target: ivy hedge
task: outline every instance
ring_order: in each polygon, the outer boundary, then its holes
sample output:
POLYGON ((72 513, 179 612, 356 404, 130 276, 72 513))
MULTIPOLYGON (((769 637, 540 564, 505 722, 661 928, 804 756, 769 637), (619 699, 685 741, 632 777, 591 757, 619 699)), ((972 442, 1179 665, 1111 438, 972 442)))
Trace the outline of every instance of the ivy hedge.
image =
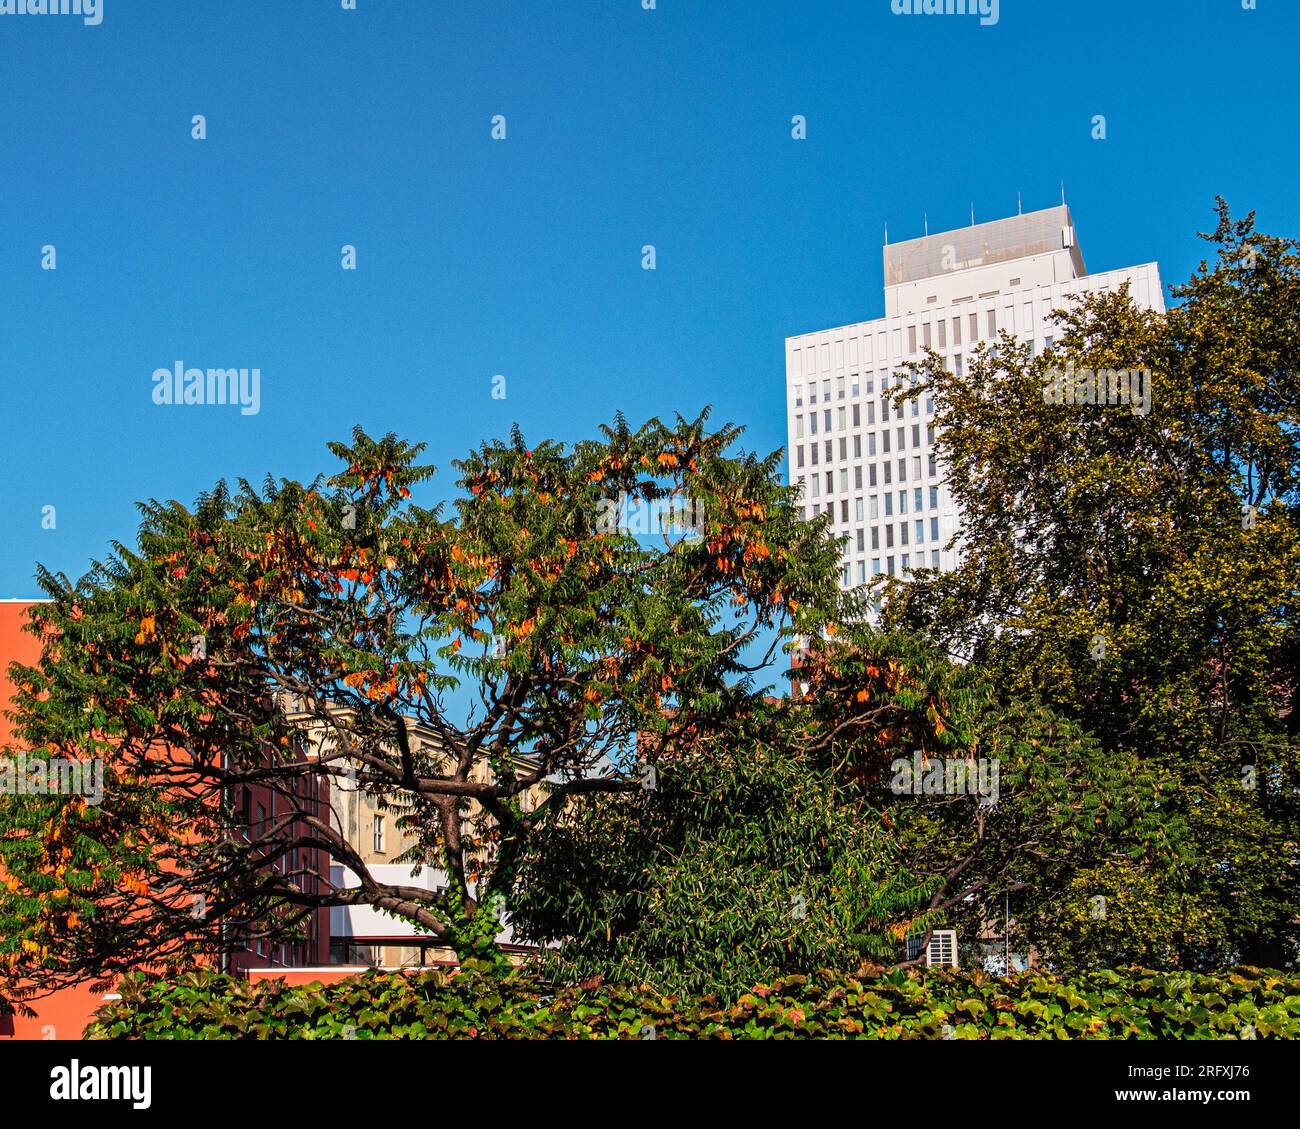
POLYGON ((329 985, 287 986, 277 979, 252 983, 209 971, 186 974, 170 982, 132 974, 120 984, 120 999, 101 1008, 85 1034, 92 1039, 327 1039, 520 1038, 599 1039, 700 1038, 1028 1039, 1051 1038, 1142 1039, 1300 1038, 1300 976, 1250 969, 1214 975, 1102 969, 1064 979, 1033 972, 1005 979, 978 972, 862 970, 853 974, 823 971, 752 989, 727 1006, 710 997, 664 996, 647 987, 588 986, 551 989, 526 972, 502 977, 476 971, 404 973, 369 971, 329 985))

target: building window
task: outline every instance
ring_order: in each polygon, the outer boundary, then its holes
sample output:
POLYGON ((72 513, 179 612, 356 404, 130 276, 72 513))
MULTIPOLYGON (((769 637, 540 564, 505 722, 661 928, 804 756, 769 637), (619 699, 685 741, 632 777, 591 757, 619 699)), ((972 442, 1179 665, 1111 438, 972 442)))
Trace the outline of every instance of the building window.
POLYGON ((906 469, 907 461, 904 457, 897 460, 898 464, 898 477, 900 483, 906 481, 906 469))
POLYGON ((917 343, 916 326, 908 326, 908 351, 909 355, 916 353, 917 349, 917 343))
POLYGON ((915 512, 920 512, 923 508, 923 488, 916 487, 913 493, 913 507, 915 512))
POLYGON ((891 548, 894 546, 894 527, 891 523, 885 526, 885 548, 891 548))
POLYGON ((879 517, 879 495, 872 495, 870 498, 870 517, 874 520, 879 517))
POLYGON ((803 468, 805 464, 804 446, 800 445, 796 449, 796 462, 797 468, 803 468))
POLYGON ((890 434, 888 430, 884 430, 881 434, 882 446, 882 451, 887 454, 890 453, 890 434))
POLYGON ((885 510, 884 511, 886 517, 893 515, 893 496, 891 492, 884 495, 885 510))
POLYGON ((853 443, 854 459, 860 459, 862 455, 861 435, 859 434, 854 436, 853 443))
POLYGON ((933 550, 931 554, 932 564, 932 568, 937 570, 940 569, 940 554, 939 550, 933 550))
POLYGON ((937 457, 933 454, 928 455, 928 477, 937 477, 937 457))
POLYGON ((849 519, 849 512, 848 508, 849 504, 848 499, 841 499, 841 523, 847 523, 849 519))
POLYGON ((954 346, 961 344, 961 321, 960 316, 952 317, 952 336, 954 346))
POLYGON ((888 485, 892 484, 892 464, 888 461, 883 462, 884 480, 883 478, 884 484, 888 485))
POLYGON ((970 340, 972 344, 976 343, 979 339, 978 318, 977 312, 973 312, 969 314, 970 336, 970 340))
POLYGON ((930 538, 931 542, 937 542, 939 539, 939 521, 937 517, 932 517, 930 520, 930 538))
POLYGON ((859 497, 855 501, 855 520, 860 521, 864 520, 864 506, 863 499, 859 497))
POLYGON ((847 437, 841 437, 839 441, 839 456, 841 460, 847 460, 847 437))
POLYGON ((837 414, 837 429, 842 432, 847 429, 847 413, 845 407, 839 407, 837 414))
POLYGON ((823 423, 825 432, 829 433, 832 429, 832 413, 831 409, 824 409, 823 414, 823 423))
POLYGON ((920 432, 920 425, 915 423, 912 427, 912 445, 914 449, 920 447, 921 443, 920 432))
POLYGON ((873 458, 877 455, 876 435, 872 432, 868 437, 868 455, 873 458))
POLYGON ((861 553, 865 550, 865 531, 859 527, 856 532, 856 545, 857 551, 861 553))
POLYGON ((872 551, 878 551, 880 547, 879 542, 879 527, 873 527, 871 530, 871 547, 872 551))
POLYGON ((854 468, 854 489, 862 489, 862 468, 860 464, 854 468))
MULTIPOLYGON (((817 414, 814 412, 809 415, 810 433, 814 435, 818 434, 818 421, 817 414)), ((799 435, 803 435, 801 431, 799 435)))
POLYGON ((881 563, 879 558, 874 558, 872 562, 872 570, 873 576, 879 576, 881 572, 881 563))
POLYGON ((795 407, 802 407, 803 403, 803 388, 802 384, 797 384, 794 389, 795 403, 795 407))
POLYGON ((383 815, 376 815, 374 821, 374 828, 373 832, 374 850, 377 854, 385 852, 385 821, 383 815))
POLYGON ((876 464, 870 464, 868 469, 869 473, 869 486, 874 488, 877 484, 877 475, 876 464))
POLYGON ((919 545, 924 543, 924 520, 917 519, 914 524, 915 542, 919 545))
POLYGON ((861 426, 860 413, 860 404, 854 403, 852 406, 852 423, 855 428, 861 426))
POLYGON ((939 504, 938 496, 939 492, 937 486, 931 486, 929 489, 929 508, 933 509, 937 509, 939 504))
POLYGON ((899 506, 899 514, 905 514, 908 512, 908 493, 905 489, 898 492, 899 506))

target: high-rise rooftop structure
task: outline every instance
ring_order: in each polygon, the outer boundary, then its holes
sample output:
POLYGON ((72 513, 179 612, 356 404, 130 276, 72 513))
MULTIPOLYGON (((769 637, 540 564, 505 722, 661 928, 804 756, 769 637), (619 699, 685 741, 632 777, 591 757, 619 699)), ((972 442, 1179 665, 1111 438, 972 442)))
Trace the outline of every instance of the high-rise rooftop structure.
POLYGON ((1127 282, 1134 303, 1163 313, 1165 308, 1158 264, 1150 263, 1088 275, 1069 209, 1062 206, 884 246, 885 315, 877 319, 786 338, 788 445, 791 483, 803 483, 802 505, 807 518, 831 510, 833 532, 846 537, 841 580, 845 587, 861 586, 880 573, 903 576, 918 567, 953 568, 960 550, 946 548, 959 531, 959 520, 936 457, 933 405, 928 397, 909 404, 900 415, 886 398, 902 365, 933 347, 950 370, 963 375, 970 353, 1004 329, 1038 353, 1052 346, 1055 328, 1048 315, 1069 305, 1070 296, 1090 291, 1116 291, 1127 282))

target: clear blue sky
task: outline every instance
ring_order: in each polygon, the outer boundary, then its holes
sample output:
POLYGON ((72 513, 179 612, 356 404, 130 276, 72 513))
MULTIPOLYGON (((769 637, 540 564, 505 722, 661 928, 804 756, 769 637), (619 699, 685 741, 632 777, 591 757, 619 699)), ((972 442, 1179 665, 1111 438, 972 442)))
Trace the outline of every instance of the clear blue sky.
POLYGON ((1185 279, 1199 259, 1216 192, 1274 233, 1300 234, 1294 53, 1300 40, 1300 2, 1267 0, 1244 12, 1239 0, 1002 0, 996 27, 957 17, 893 17, 888 0, 662 0, 649 12, 636 0, 360 0, 354 12, 331 0, 106 0, 101 27, 66 17, 1 17, 0 373, 5 413, 4 489, 0 491, 0 597, 34 595, 33 561, 79 576, 112 538, 133 540, 140 497, 192 498, 220 477, 307 476, 334 466, 323 444, 356 424, 425 441, 438 467, 518 420, 529 437, 583 438, 620 408, 631 420, 714 405, 716 416, 748 425, 747 444, 766 451, 784 444, 783 337, 882 314, 881 229, 900 239, 967 223, 972 200, 979 220, 1056 204, 1064 180, 1090 270, 1158 259, 1167 282, 1185 279), (175 363, 261 368, 261 411, 154 405, 150 374, 175 363), (360 270, 340 270, 342 244, 356 244, 360 270), (207 115, 209 140, 191 141, 191 115, 207 115), (508 140, 490 140, 492 115, 507 115, 508 140), (42 245, 56 245, 58 271, 40 270, 42 245), (1109 139, 1091 140, 1092 115, 1107 115, 1109 139), (808 140, 791 140, 791 115, 807 116, 808 140), (655 244, 659 269, 642 271, 640 248, 655 244), (491 376, 507 376, 507 400, 491 399, 491 376), (57 529, 40 528, 44 505, 56 506, 57 529))

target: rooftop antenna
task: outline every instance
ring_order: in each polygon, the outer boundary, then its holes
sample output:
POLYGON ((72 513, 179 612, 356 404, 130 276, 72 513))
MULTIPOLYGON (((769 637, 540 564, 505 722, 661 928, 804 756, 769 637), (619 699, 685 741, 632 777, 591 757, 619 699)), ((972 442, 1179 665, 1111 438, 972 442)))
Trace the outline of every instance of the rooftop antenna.
POLYGON ((1022 197, 1021 192, 1018 191, 1018 215, 1023 215, 1022 201, 1022 197))
POLYGON ((1066 204, 1066 196, 1063 179, 1061 182, 1061 195, 1062 205, 1065 206, 1066 204))
POLYGON ((928 213, 924 213, 924 231, 926 236, 928 237, 928 213))
POLYGON ((884 233, 884 240, 886 248, 889 244, 888 233, 888 226, 886 222, 884 233))
POLYGON ((971 225, 972 227, 976 225, 975 222, 975 216, 973 204, 973 200, 970 205, 971 225))

